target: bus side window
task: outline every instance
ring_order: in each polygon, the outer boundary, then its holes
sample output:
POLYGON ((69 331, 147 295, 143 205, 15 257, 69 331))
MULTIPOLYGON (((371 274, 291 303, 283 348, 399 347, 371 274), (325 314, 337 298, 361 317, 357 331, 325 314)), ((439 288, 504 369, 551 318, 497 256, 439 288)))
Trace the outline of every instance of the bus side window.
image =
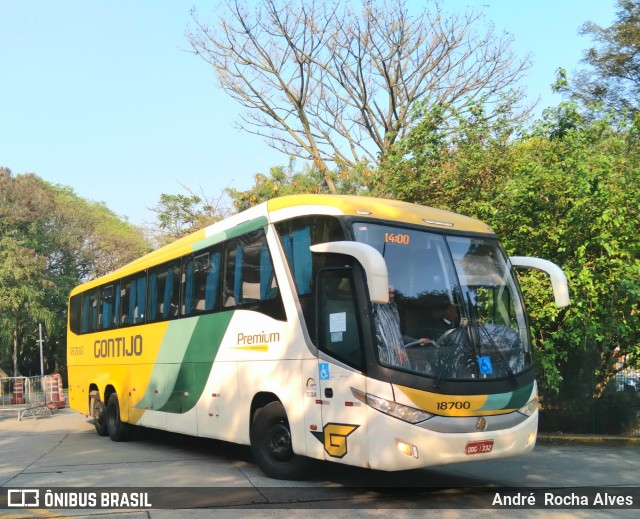
POLYGON ((69 322, 70 330, 75 334, 82 333, 82 294, 78 294, 70 297, 69 308, 69 322))
POLYGON ((233 240, 226 243, 226 257, 224 279, 223 304, 225 308, 239 307, 267 314, 276 319, 284 320, 285 316, 279 288, 275 276, 272 260, 263 230, 258 230, 233 240))
POLYGON ((81 333, 89 333, 97 330, 98 316, 98 289, 96 288, 82 294, 82 306, 81 329, 81 333))
POLYGON ((221 259, 222 255, 220 251, 210 253, 210 259, 209 266, 204 275, 205 310, 208 311, 217 310, 219 306, 221 259))
POLYGON ((339 221, 334 216, 315 215, 298 217, 280 222, 275 225, 291 274, 295 282, 296 289, 306 325, 315 345, 316 337, 313 332, 316 328, 316 317, 317 311, 313 294, 316 277, 318 272, 327 266, 327 255, 312 254, 309 248, 310 245, 327 242, 345 240, 345 234, 339 221))
POLYGON ((197 254, 187 259, 183 285, 184 296, 183 307, 183 314, 188 315, 218 310, 220 278, 221 252, 218 249, 197 254))
POLYGON ((151 322, 173 318, 178 316, 180 291, 180 261, 162 265, 150 271, 148 280, 149 288, 147 318, 147 322, 151 322))
POLYGON ((119 303, 120 293, 118 284, 111 284, 100 288, 100 314, 98 324, 100 329, 109 329, 117 326, 118 321, 117 317, 119 310, 119 303))
POLYGON ((194 304, 194 262, 192 257, 190 257, 185 259, 184 268, 182 275, 182 296, 181 315, 188 315, 192 313, 194 304))
POLYGON ((245 249, 244 244, 239 240, 232 240, 226 244, 226 258, 225 273, 224 296, 223 306, 230 308, 241 305, 249 296, 253 295, 250 286, 247 295, 244 290, 245 277, 244 274, 245 256, 244 258, 245 249))
POLYGON ((344 363, 360 370, 364 370, 364 360, 361 327, 359 322, 352 271, 348 268, 339 268, 335 269, 324 269, 319 272, 317 283, 318 321, 319 348, 344 363))
POLYGON ((311 228, 307 225, 299 228, 294 229, 289 233, 281 235, 281 243, 289 264, 291 267, 299 296, 310 294, 312 290, 311 284, 312 278, 312 254, 310 249, 311 243, 311 228))
POLYGON ((146 287, 147 285, 146 272, 145 272, 122 282, 120 290, 120 325, 126 325, 145 323, 146 298, 146 287))
POLYGON ((296 284, 297 293, 301 300, 312 293, 314 277, 320 269, 324 267, 325 259, 321 256, 312 254, 309 247, 315 244, 327 242, 345 240, 345 234, 339 222, 335 217, 327 216, 305 216, 277 223, 276 228, 291 272, 296 284))

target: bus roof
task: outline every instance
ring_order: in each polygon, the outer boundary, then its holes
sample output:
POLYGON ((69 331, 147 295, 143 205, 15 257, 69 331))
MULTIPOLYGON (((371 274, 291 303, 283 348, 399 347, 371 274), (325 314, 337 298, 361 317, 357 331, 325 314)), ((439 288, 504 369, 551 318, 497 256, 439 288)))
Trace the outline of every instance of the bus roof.
POLYGON ((316 214, 343 215, 364 218, 372 218, 427 227, 434 229, 471 233, 494 234, 492 229, 481 221, 448 211, 395 200, 351 195, 293 195, 275 198, 188 235, 154 251, 130 263, 111 273, 76 287, 71 294, 90 288, 134 273, 140 270, 186 254, 244 232, 262 227, 270 221, 276 222, 297 216, 316 214))
POLYGON ((361 196, 341 195, 291 195, 273 199, 267 202, 269 212, 272 220, 278 220, 277 213, 281 212, 289 217, 294 214, 312 214, 311 208, 315 206, 318 212, 379 219, 406 223, 434 228, 485 234, 495 234, 489 226, 478 220, 448 211, 401 201, 361 196))

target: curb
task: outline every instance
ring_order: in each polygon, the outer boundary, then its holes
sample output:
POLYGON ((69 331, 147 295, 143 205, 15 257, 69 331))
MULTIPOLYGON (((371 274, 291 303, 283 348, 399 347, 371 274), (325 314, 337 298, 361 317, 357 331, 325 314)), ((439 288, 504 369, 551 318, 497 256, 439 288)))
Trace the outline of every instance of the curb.
POLYGON ((540 433, 537 438, 538 443, 559 444, 571 444, 595 446, 601 445, 604 446, 640 446, 640 437, 626 437, 614 436, 592 435, 575 434, 551 433, 540 433))

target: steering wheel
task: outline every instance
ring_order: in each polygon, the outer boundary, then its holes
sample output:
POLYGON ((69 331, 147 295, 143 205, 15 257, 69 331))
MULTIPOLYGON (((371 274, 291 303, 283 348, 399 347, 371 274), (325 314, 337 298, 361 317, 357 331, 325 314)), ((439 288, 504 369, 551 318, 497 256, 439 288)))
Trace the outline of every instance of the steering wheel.
MULTIPOLYGON (((446 330, 437 340, 429 339, 429 342, 424 346, 432 345, 436 347, 444 347, 447 340, 453 333, 457 331, 458 327, 446 330)), ((408 343, 403 346, 406 348, 410 348, 422 345, 421 344, 421 340, 419 339, 408 343)))
POLYGON ((457 328, 454 328, 447 330, 436 340, 432 340, 433 345, 437 347, 445 347, 446 345, 447 340, 456 332, 457 332, 457 328))

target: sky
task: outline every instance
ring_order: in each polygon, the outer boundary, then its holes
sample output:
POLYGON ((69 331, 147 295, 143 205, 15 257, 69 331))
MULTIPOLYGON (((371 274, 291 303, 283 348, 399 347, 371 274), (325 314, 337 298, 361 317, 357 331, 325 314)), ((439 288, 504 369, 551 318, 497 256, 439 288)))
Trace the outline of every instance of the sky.
MULTIPOLYGON (((201 19, 213 21, 215 10, 221 8, 218 1, 146 0, 115 0, 100 2, 85 0, 4 0, 0 2, 0 166, 9 168, 14 174, 33 173, 54 184, 69 186, 82 198, 105 203, 111 210, 139 226, 155 222, 153 210, 162 194, 186 194, 184 186, 218 199, 225 188, 248 189, 257 173, 267 173, 272 166, 287 164, 288 158, 268 146, 261 138, 236 129, 234 124, 241 110, 217 85, 212 67, 190 52, 186 34, 193 25, 190 10, 195 7, 201 19)), ((591 38, 577 34, 585 20, 609 27, 615 17, 615 0, 440 0, 445 11, 480 10, 498 33, 508 32, 514 39, 512 48, 519 57, 529 54, 533 63, 524 80, 530 102, 538 100, 537 112, 562 100, 550 90, 557 69, 577 70, 584 51, 592 45, 591 38)))

